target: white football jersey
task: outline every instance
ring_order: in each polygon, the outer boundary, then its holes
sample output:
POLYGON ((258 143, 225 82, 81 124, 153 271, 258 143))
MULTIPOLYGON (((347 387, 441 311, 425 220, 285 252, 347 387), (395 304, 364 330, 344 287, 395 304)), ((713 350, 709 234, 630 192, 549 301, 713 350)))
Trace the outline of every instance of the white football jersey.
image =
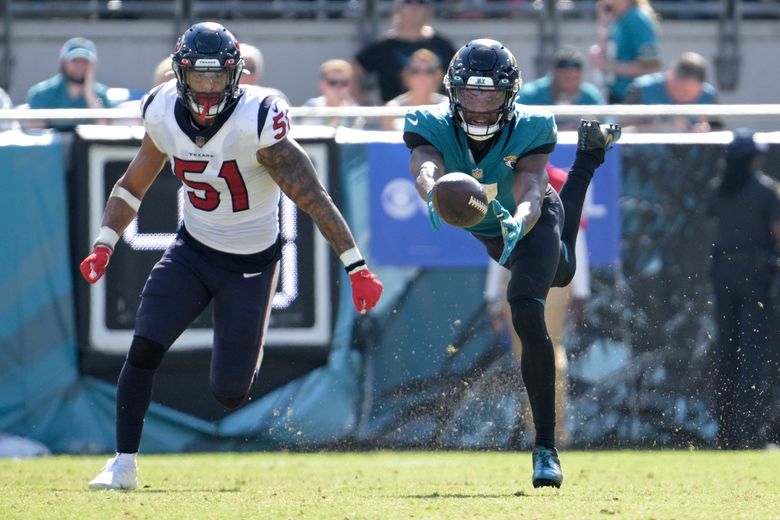
POLYGON ((183 222, 190 235, 211 248, 232 254, 253 254, 268 248, 276 241, 279 230, 278 211, 281 190, 256 158, 256 151, 287 138, 290 128, 287 102, 270 91, 258 86, 242 86, 244 92, 236 102, 226 110, 212 126, 201 129, 194 125, 186 108, 178 99, 176 81, 172 80, 148 93, 142 101, 142 112, 146 133, 160 150, 169 156, 172 171, 183 182, 184 198, 183 222))

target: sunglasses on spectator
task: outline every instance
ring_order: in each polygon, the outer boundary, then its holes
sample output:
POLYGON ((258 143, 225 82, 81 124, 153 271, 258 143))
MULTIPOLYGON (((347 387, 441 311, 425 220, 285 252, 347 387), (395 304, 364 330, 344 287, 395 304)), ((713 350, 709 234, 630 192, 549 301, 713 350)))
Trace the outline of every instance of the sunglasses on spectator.
POLYGON ((430 0, 404 0, 401 2, 405 4, 418 5, 428 5, 430 2, 430 0))
POLYGON ((434 75, 439 71, 435 68, 410 68, 408 72, 412 75, 430 75, 430 76, 434 75))
POLYGON ((339 80, 324 78, 324 80, 329 86, 334 87, 345 87, 349 86, 350 80, 345 79, 343 80, 339 80))

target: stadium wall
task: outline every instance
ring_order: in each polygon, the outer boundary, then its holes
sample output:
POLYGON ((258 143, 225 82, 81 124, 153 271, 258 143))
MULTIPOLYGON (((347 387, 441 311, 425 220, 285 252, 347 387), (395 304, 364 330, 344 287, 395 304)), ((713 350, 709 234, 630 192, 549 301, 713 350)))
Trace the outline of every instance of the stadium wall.
MULTIPOLYGON (((15 104, 23 103, 27 91, 31 85, 50 76, 56 71, 59 48, 66 39, 74 35, 82 35, 95 40, 99 51, 98 79, 107 85, 142 90, 150 89, 154 67, 172 48, 181 29, 170 21, 119 21, 15 20, 13 24, 13 67, 9 92, 15 104)), ((308 98, 317 95, 318 65, 329 58, 351 59, 359 47, 356 24, 352 21, 280 21, 232 20, 226 22, 239 39, 260 46, 266 61, 265 85, 282 89, 296 106, 308 98), (296 65, 291 66, 291 55, 296 65)), ((723 92, 721 100, 725 103, 777 103, 779 99, 775 86, 780 83, 780 25, 776 21, 744 21, 742 27, 742 59, 740 83, 735 92, 723 92)), ((533 62, 537 49, 538 26, 536 20, 488 20, 448 21, 436 22, 437 28, 459 45, 473 38, 487 35, 505 42, 515 53, 527 80, 535 77, 533 62)), ((662 54, 665 65, 684 51, 696 50, 712 62, 717 54, 718 21, 686 21, 662 21, 662 54)), ((561 24, 561 43, 575 46, 585 52, 596 39, 592 20, 565 21, 561 24)), ((758 128, 769 129, 768 122, 758 121, 758 128)))

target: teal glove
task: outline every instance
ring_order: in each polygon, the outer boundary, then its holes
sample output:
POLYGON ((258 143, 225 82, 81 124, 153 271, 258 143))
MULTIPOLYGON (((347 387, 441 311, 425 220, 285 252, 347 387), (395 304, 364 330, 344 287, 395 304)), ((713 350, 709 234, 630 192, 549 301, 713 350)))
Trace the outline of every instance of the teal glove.
POLYGON ((427 204, 428 212, 428 216, 430 224, 434 231, 438 231, 441 226, 441 221, 440 217, 436 211, 433 204, 432 199, 433 192, 432 190, 428 192, 428 200, 427 204))
POLYGON ((501 225, 502 232, 504 243, 504 248, 498 263, 502 265, 506 264, 513 250, 518 242, 525 236, 524 223, 516 220, 507 209, 505 209, 497 199, 493 199, 492 203, 492 207, 501 225))

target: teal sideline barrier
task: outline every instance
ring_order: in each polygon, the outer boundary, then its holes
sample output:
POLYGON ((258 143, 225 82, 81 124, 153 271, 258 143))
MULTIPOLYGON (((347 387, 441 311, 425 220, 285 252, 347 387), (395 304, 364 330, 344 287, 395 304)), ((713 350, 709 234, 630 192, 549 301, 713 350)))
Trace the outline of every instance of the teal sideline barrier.
MULTIPOLYGON (((40 441, 57 453, 107 452, 114 449, 115 387, 90 377, 78 377, 74 331, 73 268, 67 260, 68 236, 68 216, 61 144, 56 135, 29 136, 4 134, 0 148, 0 158, 7 167, 2 175, 6 186, 0 211, 5 225, 0 233, 3 250, 0 278, 6 297, 0 307, 0 430, 40 441)), ((343 274, 337 323, 328 364, 294 381, 220 421, 208 422, 153 403, 147 415, 141 449, 145 452, 171 452, 193 450, 264 449, 329 445, 348 437, 355 426, 359 407, 361 354, 350 346, 354 316, 349 282, 343 274)), ((344 182, 345 188, 365 177, 365 163, 362 169, 348 165, 351 175, 344 182)), ((343 210, 349 219, 350 208, 343 210)), ((369 249, 364 239, 360 246, 369 249)))
MULTIPOLYGON (((68 216, 63 155, 60 141, 54 133, 29 136, 14 132, 0 133, 0 164, 4 165, 2 173, 3 188, 0 203, 0 216, 5 224, 0 227, 0 241, 3 251, 0 267, 0 288, 4 297, 0 303, 0 430, 42 442, 54 452, 65 453, 104 452, 113 450, 114 424, 114 387, 95 380, 78 376, 76 355, 72 271, 69 261, 68 216)), ((151 451, 180 450, 192 439, 214 431, 214 427, 161 407, 152 406, 145 442, 151 451)))
POLYGON ((62 153, 58 139, 52 135, 28 136, 9 132, 0 135, 0 159, 3 187, 0 204, 3 224, 0 228, 0 243, 3 251, 0 266, 0 290, 4 296, 0 303, 0 430, 36 439, 56 451, 83 451, 96 442, 100 446, 109 426, 104 424, 101 413, 85 405, 89 392, 79 383, 77 371, 70 264, 66 261, 68 248, 68 226, 62 153))

